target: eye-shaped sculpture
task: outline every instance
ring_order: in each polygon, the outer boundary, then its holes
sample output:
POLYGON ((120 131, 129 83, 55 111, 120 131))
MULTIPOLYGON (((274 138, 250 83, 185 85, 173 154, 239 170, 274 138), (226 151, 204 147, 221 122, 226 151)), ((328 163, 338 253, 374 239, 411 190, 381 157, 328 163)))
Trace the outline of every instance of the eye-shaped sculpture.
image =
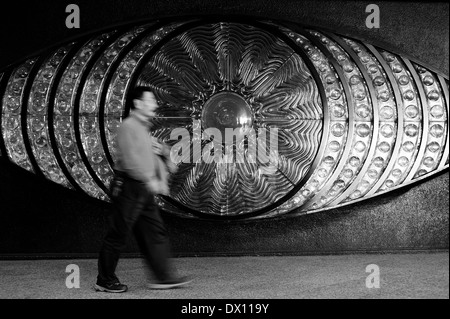
POLYGON ((158 198, 159 205, 167 211, 184 217, 220 219, 259 218, 310 213, 360 201, 421 180, 430 175, 448 168, 449 147, 448 126, 448 78, 402 56, 351 38, 280 22, 195 19, 170 23, 153 22, 126 29, 118 28, 72 42, 8 68, 0 73, 1 119, 0 147, 2 156, 21 167, 69 188, 84 192, 92 197, 107 201, 115 157, 115 131, 129 111, 127 93, 134 86, 145 85, 153 88, 160 105, 152 126, 152 134, 172 146, 172 153, 178 162, 178 171, 171 176, 171 196, 158 198), (235 140, 226 139, 228 128, 233 132, 235 140))

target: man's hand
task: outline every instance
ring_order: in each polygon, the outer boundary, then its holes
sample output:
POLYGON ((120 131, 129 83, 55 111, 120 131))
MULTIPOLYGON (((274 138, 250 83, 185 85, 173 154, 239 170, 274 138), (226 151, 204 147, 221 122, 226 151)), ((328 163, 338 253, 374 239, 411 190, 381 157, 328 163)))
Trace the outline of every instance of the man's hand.
POLYGON ((164 195, 168 196, 170 192, 167 184, 160 181, 154 179, 146 183, 146 187, 149 192, 155 195, 158 194, 164 195))
POLYGON ((159 155, 163 155, 163 144, 158 142, 159 141, 155 138, 152 138, 152 148, 155 154, 159 155))
POLYGON ((169 196, 170 193, 168 185, 162 182, 160 183, 161 187, 161 191, 160 194, 162 195, 169 196))
POLYGON ((161 190, 160 182, 155 179, 154 179, 152 180, 151 180, 146 183, 146 187, 149 192, 153 194, 158 194, 162 191, 161 190))
POLYGON ((172 162, 170 158, 166 161, 166 164, 170 173, 175 174, 178 170, 178 166, 174 163, 172 162))

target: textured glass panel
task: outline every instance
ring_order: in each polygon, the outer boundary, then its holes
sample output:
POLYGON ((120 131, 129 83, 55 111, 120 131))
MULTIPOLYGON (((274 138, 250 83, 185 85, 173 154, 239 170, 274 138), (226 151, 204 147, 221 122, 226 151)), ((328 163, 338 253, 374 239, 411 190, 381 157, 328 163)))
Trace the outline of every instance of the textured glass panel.
POLYGON ((73 43, 63 48, 59 48, 46 59, 42 64, 34 80, 29 96, 27 114, 27 122, 28 136, 34 157, 40 169, 47 178, 66 187, 73 188, 63 173, 56 159, 50 140, 48 116, 49 111, 48 106, 50 99, 50 91, 55 80, 56 74, 60 68, 62 62, 72 46, 73 43))
POLYGON ((414 66, 418 72, 427 100, 427 110, 429 114, 429 131, 424 141, 427 146, 423 156, 422 163, 419 167, 415 176, 416 177, 422 176, 436 169, 441 159, 444 150, 445 142, 448 136, 448 123, 447 119, 448 117, 444 92, 439 83, 437 76, 425 69, 417 65, 414 66))
MULTIPOLYGON (((107 159, 101 138, 99 113, 102 94, 107 79, 110 74, 114 72, 113 65, 118 62, 121 52, 127 49, 131 41, 145 29, 140 26, 133 28, 120 36, 104 50, 91 69, 87 78, 80 101, 80 132, 83 149, 94 172, 106 187, 109 187, 113 174, 112 169, 107 159)), ((112 123, 106 123, 106 134, 114 129, 112 123)), ((124 89, 116 89, 116 93, 121 97, 124 93, 124 89)), ((105 108, 110 107, 107 104, 105 108)))
POLYGON ((248 150, 256 143, 249 138, 247 143, 228 145, 219 141, 215 145, 222 155, 233 153, 233 148, 242 155, 242 161, 229 159, 224 155, 209 163, 202 159, 183 165, 173 178, 172 197, 187 207, 209 214, 230 215, 249 213, 265 207, 281 199, 306 175, 317 152, 322 124, 319 92, 303 59, 280 39, 251 26, 234 23, 221 23, 196 27, 172 39, 157 52, 146 65, 137 83, 154 88, 157 99, 163 102, 157 116, 173 118, 175 114, 201 120, 201 125, 192 124, 191 144, 198 143, 201 156, 213 146, 204 138, 206 129, 218 129, 223 139, 227 128, 234 129, 241 127, 243 118, 258 138, 265 135, 260 133, 266 130, 267 154, 256 154, 254 161, 248 150), (277 149, 270 148, 270 132, 276 132, 277 149))
MULTIPOLYGON (((398 122, 402 116, 398 114, 395 102, 394 90, 391 82, 382 65, 379 60, 381 57, 378 58, 361 44, 349 39, 344 39, 345 42, 357 56, 364 69, 369 77, 376 96, 376 101, 374 101, 374 110, 378 124, 377 135, 372 142, 373 150, 366 162, 366 167, 361 173, 359 177, 345 194, 349 196, 346 201, 350 201, 362 197, 377 184, 381 175, 384 171, 392 155, 397 137, 398 122)), ((352 83, 361 81, 361 77, 351 78, 352 83)))
POLYGON ((264 218, 287 214, 294 216, 349 204, 405 186, 448 168, 449 148, 448 120, 449 104, 448 78, 400 55, 350 37, 294 25, 249 19, 228 21, 211 19, 175 20, 157 26, 152 22, 108 33, 98 32, 86 42, 85 38, 46 51, 39 57, 9 67, 1 78, 1 134, 6 153, 0 154, 29 171, 35 163, 48 179, 102 200, 109 200, 105 192, 111 181, 116 149, 116 132, 128 109, 126 95, 136 85, 147 85, 153 89, 160 106, 151 126, 153 135, 170 146, 172 158, 177 164, 178 171, 170 175, 171 195, 155 199, 162 209, 180 216, 229 219, 238 218, 264 218))
MULTIPOLYGON (((388 64, 391 71, 395 78, 401 100, 397 102, 397 107, 401 107, 400 111, 403 117, 403 129, 399 131, 398 141, 399 145, 398 152, 391 157, 390 162, 393 163, 390 167, 380 179, 383 183, 378 190, 372 190, 378 192, 385 191, 398 185, 406 179, 412 168, 413 164, 418 152, 420 142, 423 113, 422 112, 422 104, 417 92, 414 81, 407 69, 407 67, 400 57, 386 51, 380 51, 384 59, 388 64)), ((389 117, 389 111, 383 117, 389 117)), ((379 117, 383 116, 382 112, 379 117)))
MULTIPOLYGON (((116 161, 116 131, 123 117, 125 101, 125 93, 129 90, 130 81, 136 72, 136 68, 147 52, 150 50, 166 35, 182 24, 178 23, 155 30, 147 35, 123 58, 117 69, 112 76, 111 82, 109 86, 105 104, 104 115, 105 130, 109 152, 113 160, 116 161)), ((102 170, 106 174, 112 175, 111 167, 107 165, 103 165, 102 170)))
POLYGON ((24 96, 24 88, 29 79, 29 75, 37 59, 35 58, 31 58, 14 69, 8 81, 5 93, 2 99, 2 134, 6 149, 8 158, 19 166, 31 172, 34 172, 28 155, 25 148, 24 139, 22 132, 22 119, 21 114, 23 106, 24 96))
POLYGON ((314 67, 320 76, 321 83, 324 88, 328 109, 324 110, 325 118, 329 125, 324 127, 324 131, 322 137, 322 141, 317 142, 324 144, 325 153, 322 153, 316 160, 315 169, 304 184, 299 190, 296 195, 278 208, 275 213, 282 213, 303 205, 309 201, 315 194, 321 191, 333 174, 344 152, 344 148, 348 135, 348 109, 347 100, 345 96, 342 83, 332 64, 328 60, 323 53, 306 38, 298 34, 285 30, 284 31, 287 35, 294 39, 307 54, 313 63, 314 67))
POLYGON ((82 74, 87 71, 86 67, 96 52, 111 34, 103 34, 85 44, 74 56, 63 74, 56 93, 54 119, 53 117, 56 138, 60 154, 63 154, 63 160, 69 172, 73 177, 78 185, 88 194, 93 197, 101 199, 106 199, 107 197, 104 191, 97 185, 88 171, 86 165, 81 156, 77 143, 74 122, 76 97, 81 80, 82 74))
MULTIPOLYGON (((333 184, 329 184, 328 188, 319 193, 312 200, 310 204, 318 208, 322 207, 330 202, 345 190, 354 180, 363 166, 368 153, 372 137, 373 126, 370 120, 373 116, 373 111, 370 107, 366 109, 370 112, 366 117, 359 116, 358 110, 372 104, 368 88, 359 69, 346 52, 338 44, 322 34, 312 31, 311 34, 322 41, 327 49, 342 68, 344 76, 343 80, 348 84, 350 97, 347 98, 353 103, 350 107, 353 113, 350 119, 354 119, 348 124, 353 126, 353 134, 351 142, 351 148, 348 154, 348 159, 345 165, 341 166, 339 174, 333 184)), ((333 125, 331 129, 333 133, 333 125)))

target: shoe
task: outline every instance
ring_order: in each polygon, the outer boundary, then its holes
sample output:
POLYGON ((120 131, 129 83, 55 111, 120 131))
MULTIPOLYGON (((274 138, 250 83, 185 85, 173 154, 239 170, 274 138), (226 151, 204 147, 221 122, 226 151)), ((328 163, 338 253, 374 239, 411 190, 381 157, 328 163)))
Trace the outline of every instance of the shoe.
POLYGON ((115 293, 120 293, 125 292, 129 289, 128 288, 127 286, 120 283, 121 282, 115 282, 117 283, 107 284, 100 284, 96 283, 93 288, 97 291, 115 293))
POLYGON ((182 278, 178 278, 170 280, 159 282, 151 283, 147 286, 151 289, 170 289, 179 287, 187 284, 193 281, 190 279, 186 277, 180 277, 182 278))

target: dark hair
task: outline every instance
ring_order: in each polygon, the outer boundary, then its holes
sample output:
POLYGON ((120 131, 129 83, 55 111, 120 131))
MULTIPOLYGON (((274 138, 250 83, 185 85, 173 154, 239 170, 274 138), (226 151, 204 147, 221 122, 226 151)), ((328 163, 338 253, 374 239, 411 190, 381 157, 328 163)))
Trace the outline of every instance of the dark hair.
POLYGON ((133 110, 135 108, 133 100, 142 98, 144 92, 149 92, 153 93, 153 91, 150 87, 144 86, 137 86, 130 91, 130 100, 129 98, 130 108, 133 110))

